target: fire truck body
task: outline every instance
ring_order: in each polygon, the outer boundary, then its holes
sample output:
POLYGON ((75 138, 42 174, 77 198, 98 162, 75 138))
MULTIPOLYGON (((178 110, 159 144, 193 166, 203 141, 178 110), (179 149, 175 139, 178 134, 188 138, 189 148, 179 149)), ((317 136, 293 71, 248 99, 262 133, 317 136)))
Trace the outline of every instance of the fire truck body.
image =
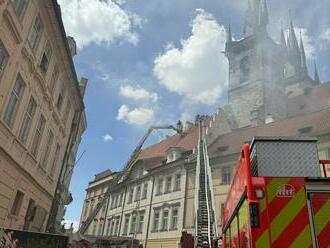
MULTIPOLYGON (((244 145, 233 178, 223 214, 223 247, 227 248, 246 247, 260 248, 311 247, 326 248, 330 247, 330 180, 326 177, 326 169, 322 170, 325 175, 322 176, 317 153, 317 139, 300 139, 266 138, 255 138, 251 145, 244 145)), ((323 167, 327 161, 322 161, 323 167)))

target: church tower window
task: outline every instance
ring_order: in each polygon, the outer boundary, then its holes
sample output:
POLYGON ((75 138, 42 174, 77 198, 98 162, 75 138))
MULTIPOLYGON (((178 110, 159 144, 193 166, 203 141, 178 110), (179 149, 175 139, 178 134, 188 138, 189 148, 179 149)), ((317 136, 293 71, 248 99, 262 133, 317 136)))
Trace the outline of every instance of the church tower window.
POLYGON ((251 71, 250 64, 250 60, 248 56, 244 56, 240 62, 240 83, 243 83, 249 80, 250 78, 251 71))

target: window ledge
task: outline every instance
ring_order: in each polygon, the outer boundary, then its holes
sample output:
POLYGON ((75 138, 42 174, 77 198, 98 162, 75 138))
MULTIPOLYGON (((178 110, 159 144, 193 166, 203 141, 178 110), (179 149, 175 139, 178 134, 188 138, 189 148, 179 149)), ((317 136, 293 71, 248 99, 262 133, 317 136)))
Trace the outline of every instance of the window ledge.
POLYGON ((177 231, 178 230, 177 226, 176 228, 172 228, 168 230, 170 231, 177 231))

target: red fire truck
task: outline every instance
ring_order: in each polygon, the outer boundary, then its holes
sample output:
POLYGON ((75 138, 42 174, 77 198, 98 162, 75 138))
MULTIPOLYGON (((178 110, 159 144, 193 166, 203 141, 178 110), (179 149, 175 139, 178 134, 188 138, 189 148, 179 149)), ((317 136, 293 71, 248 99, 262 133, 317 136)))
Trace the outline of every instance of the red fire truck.
POLYGON ((285 138, 255 137, 251 144, 244 145, 236 167, 223 213, 223 240, 222 244, 224 248, 234 248, 239 247, 248 248, 283 248, 287 247, 300 248, 308 247, 321 248, 330 248, 330 180, 327 176, 327 167, 329 161, 319 161, 317 146, 317 140, 312 138, 285 138))

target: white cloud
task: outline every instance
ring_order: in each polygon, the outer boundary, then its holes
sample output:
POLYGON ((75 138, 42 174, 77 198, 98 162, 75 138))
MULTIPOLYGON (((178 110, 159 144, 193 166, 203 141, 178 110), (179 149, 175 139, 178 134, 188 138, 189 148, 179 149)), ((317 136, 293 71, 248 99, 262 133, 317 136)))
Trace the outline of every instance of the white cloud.
POLYGON ((319 37, 318 41, 319 47, 320 50, 322 51, 327 49, 330 45, 330 28, 326 29, 324 32, 323 31, 319 37))
POLYGON ((119 93, 120 95, 130 99, 137 100, 150 100, 153 102, 157 102, 158 98, 158 96, 156 93, 150 92, 140 87, 133 87, 129 85, 124 85, 126 86, 120 86, 120 90, 119 93))
POLYGON ((149 108, 135 108, 131 110, 125 105, 123 105, 118 109, 117 120, 121 120, 129 124, 134 125, 143 125, 150 124, 154 119, 154 110, 153 110, 149 108))
POLYGON ((330 41, 330 28, 329 28, 322 33, 320 38, 323 40, 330 41))
POLYGON ((80 48, 94 42, 98 44, 103 43, 109 44, 117 40, 125 40, 135 45, 138 43, 138 35, 133 30, 134 27, 140 27, 143 21, 138 15, 128 12, 123 9, 115 2, 111 0, 106 0, 102 1, 98 0, 59 0, 63 16, 63 20, 67 33, 75 38, 78 46, 80 48))
POLYGON ((113 140, 113 138, 110 134, 106 134, 102 137, 105 142, 108 142, 113 140))
POLYGON ((222 52, 225 46, 226 38, 225 28, 217 23, 213 16, 198 8, 195 19, 191 23, 192 29, 191 36, 186 39, 181 41, 181 48, 175 48, 170 42, 167 46, 165 52, 157 57, 154 62, 154 74, 165 87, 170 91, 178 94, 189 100, 190 102, 210 105, 215 104, 224 89, 226 88, 228 79, 228 64, 227 60, 222 52))

